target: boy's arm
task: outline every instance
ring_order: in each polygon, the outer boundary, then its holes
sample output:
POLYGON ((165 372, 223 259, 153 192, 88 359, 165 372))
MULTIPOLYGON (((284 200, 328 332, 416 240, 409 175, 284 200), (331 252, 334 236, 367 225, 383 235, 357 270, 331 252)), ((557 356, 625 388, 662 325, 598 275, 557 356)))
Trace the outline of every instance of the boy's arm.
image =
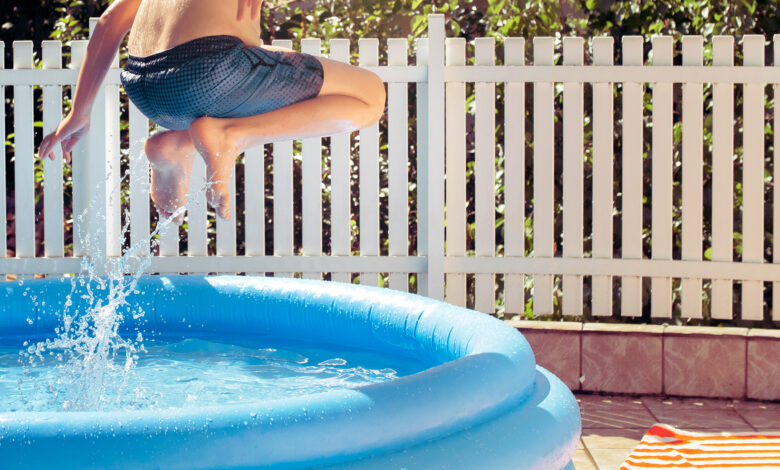
POLYGON ((237 19, 238 21, 242 21, 248 16, 253 20, 259 20, 260 17, 262 4, 263 0, 238 0, 237 19))
POLYGON ((131 27, 142 0, 116 0, 101 16, 91 38, 80 70, 71 111, 62 121, 55 132, 45 137, 40 146, 39 156, 54 158, 53 148, 60 142, 66 160, 70 159, 68 154, 75 144, 89 129, 89 118, 93 102, 110 66, 112 60, 125 36, 131 27))

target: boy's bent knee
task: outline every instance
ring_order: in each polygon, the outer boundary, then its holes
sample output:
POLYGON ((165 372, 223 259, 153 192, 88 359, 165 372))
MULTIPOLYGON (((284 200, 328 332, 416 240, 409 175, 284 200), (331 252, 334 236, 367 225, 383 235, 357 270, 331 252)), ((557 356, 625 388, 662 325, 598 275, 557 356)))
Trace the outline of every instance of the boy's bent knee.
POLYGON ((365 125, 371 125, 379 121, 384 113, 386 102, 386 97, 385 84, 378 75, 372 73, 373 77, 369 82, 368 89, 366 94, 365 101, 369 108, 367 123, 365 125))

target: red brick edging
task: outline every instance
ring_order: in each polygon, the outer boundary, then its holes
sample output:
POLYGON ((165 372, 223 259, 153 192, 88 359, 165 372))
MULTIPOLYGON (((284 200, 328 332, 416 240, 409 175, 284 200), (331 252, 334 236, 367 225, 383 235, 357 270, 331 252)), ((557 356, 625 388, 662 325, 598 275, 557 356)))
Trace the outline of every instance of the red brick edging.
POLYGON ((780 331, 763 329, 614 324, 531 321, 512 321, 507 322, 522 332, 532 346, 538 364, 556 374, 574 391, 637 394, 780 400, 780 331))

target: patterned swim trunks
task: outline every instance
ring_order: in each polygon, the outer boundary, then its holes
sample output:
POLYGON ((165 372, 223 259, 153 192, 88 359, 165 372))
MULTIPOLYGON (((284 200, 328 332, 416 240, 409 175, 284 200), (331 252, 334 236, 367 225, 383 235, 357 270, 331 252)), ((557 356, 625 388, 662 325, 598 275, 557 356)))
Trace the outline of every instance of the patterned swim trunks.
POLYGON ((121 81, 129 98, 143 114, 159 125, 172 130, 188 129, 193 120, 203 116, 222 117, 243 117, 265 113, 318 95, 323 83, 323 70, 320 62, 312 55, 294 52, 270 51, 260 47, 247 47, 239 38, 231 36, 209 36, 190 41, 162 52, 145 57, 129 56, 125 69, 121 73, 121 81))

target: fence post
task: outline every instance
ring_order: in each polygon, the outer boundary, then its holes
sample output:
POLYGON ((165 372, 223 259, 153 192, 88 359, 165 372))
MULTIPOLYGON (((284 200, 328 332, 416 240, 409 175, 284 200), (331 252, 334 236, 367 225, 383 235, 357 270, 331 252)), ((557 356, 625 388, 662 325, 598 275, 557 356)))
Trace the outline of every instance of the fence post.
POLYGON ((424 163, 425 171, 426 210, 418 225, 418 230, 426 232, 425 246, 418 250, 421 255, 427 256, 427 272, 420 275, 419 292, 434 299, 443 300, 444 296, 444 145, 444 120, 440 118, 445 114, 444 103, 445 84, 444 79, 444 47, 445 37, 443 14, 430 14, 429 19, 428 64, 428 105, 427 114, 428 142, 426 159, 424 163))

